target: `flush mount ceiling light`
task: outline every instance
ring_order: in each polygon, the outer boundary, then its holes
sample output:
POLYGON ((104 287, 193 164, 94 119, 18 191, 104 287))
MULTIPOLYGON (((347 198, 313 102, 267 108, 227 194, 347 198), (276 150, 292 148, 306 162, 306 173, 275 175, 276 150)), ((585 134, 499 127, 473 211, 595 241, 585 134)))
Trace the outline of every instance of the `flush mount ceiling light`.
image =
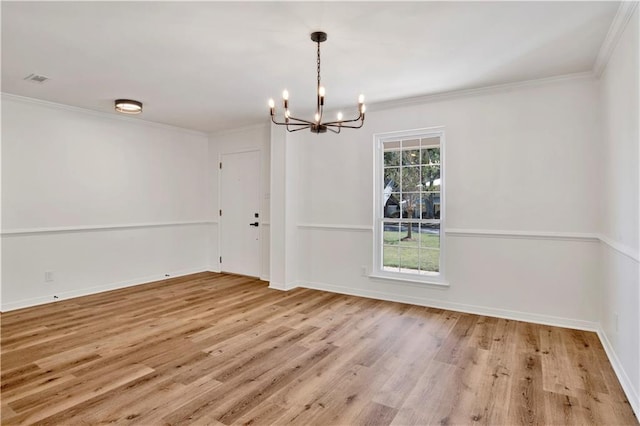
POLYGON ((129 114, 138 114, 142 112, 142 108, 143 104, 139 101, 124 99, 119 99, 115 101, 115 110, 122 113, 129 114))
POLYGON ((364 96, 360 95, 358 101, 358 117, 353 119, 343 120, 343 116, 341 112, 338 113, 335 121, 331 121, 323 122, 323 115, 325 96, 325 88, 321 85, 320 70, 320 44, 328 39, 326 32, 313 32, 310 39, 317 44, 317 92, 316 109, 314 120, 310 121, 298 118, 292 117, 289 107, 289 94, 287 90, 283 90, 284 121, 280 122, 276 121, 275 103, 273 99, 269 100, 270 113, 272 122, 278 125, 282 125, 286 126, 287 131, 292 132, 307 129, 314 133, 324 133, 328 130, 339 134, 342 128, 361 128, 363 125, 365 114, 364 96))

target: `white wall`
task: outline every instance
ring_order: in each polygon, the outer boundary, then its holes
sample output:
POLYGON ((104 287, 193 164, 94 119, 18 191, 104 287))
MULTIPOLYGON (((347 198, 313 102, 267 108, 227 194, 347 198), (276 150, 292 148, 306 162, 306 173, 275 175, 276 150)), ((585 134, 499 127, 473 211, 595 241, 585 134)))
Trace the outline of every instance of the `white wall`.
POLYGON ((297 182, 298 213, 296 218, 299 252, 297 279, 299 285, 336 291, 515 318, 594 329, 598 320, 599 243, 594 233, 599 223, 601 179, 594 171, 600 167, 599 139, 600 135, 597 82, 591 77, 580 76, 477 92, 473 94, 375 110, 368 114, 364 129, 320 136, 305 132, 287 135, 287 144, 299 150, 297 156, 289 160, 300 165, 298 174, 286 178, 297 182), (446 138, 447 226, 447 288, 374 279, 362 276, 362 267, 372 270, 373 134, 445 125, 446 138))
POLYGON ((270 149, 271 141, 269 124, 262 124, 209 135, 209 147, 208 168, 211 172, 210 181, 205 197, 208 201, 207 209, 216 220, 210 255, 210 261, 213 271, 220 271, 218 236, 218 217, 219 169, 220 156, 224 154, 248 151, 259 151, 261 164, 260 212, 261 264, 261 279, 269 280, 270 260, 269 256, 270 236, 270 149))
POLYGON ((271 221, 270 270, 270 287, 282 290, 294 289, 298 284, 298 273, 301 260, 304 256, 298 243, 297 222, 300 201, 298 175, 304 172, 306 165, 302 166, 298 164, 299 146, 289 140, 283 127, 272 125, 271 130, 271 201, 270 205, 272 222, 271 221))
POLYGON ((601 295, 601 336, 632 405, 636 412, 640 414, 640 319, 639 202, 639 144, 640 136, 638 118, 640 111, 638 106, 639 82, 638 66, 640 45, 638 41, 639 23, 637 6, 614 51, 601 78, 600 90, 603 118, 603 175, 605 185, 600 202, 605 208, 602 225, 603 238, 602 253, 603 285, 601 295))
POLYGON ((141 282, 208 269, 208 237, 212 227, 204 196, 208 174, 207 135, 118 116, 92 112, 3 94, 2 106, 2 309, 6 310, 51 301, 56 296, 60 299, 141 282), (44 271, 53 271, 53 282, 44 282, 44 271))

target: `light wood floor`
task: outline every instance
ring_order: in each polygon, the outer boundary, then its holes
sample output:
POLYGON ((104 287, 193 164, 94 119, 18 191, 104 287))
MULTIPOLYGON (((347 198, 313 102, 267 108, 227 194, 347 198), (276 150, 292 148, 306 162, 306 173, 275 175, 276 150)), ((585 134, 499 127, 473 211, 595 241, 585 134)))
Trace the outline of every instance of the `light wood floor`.
POLYGON ((284 292, 268 289, 265 283, 249 278, 222 274, 204 273, 2 314, 2 423, 81 424, 224 424, 375 425, 561 424, 586 425, 638 424, 596 336, 592 333, 302 289, 284 292))

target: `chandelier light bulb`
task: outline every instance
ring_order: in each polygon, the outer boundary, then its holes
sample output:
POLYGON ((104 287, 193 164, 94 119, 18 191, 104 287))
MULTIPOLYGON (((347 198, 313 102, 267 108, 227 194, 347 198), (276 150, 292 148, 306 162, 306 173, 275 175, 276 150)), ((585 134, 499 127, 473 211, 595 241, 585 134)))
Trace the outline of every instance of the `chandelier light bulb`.
POLYGON ((315 121, 318 122, 319 122, 320 118, 320 117, 319 113, 316 113, 315 116, 315 121))
POLYGON ((320 86, 318 90, 318 93, 320 97, 324 97, 325 95, 325 90, 324 86, 320 86))
POLYGON ((361 107, 361 113, 364 114, 366 110, 366 105, 362 104, 361 107))
POLYGON ((343 116, 342 112, 338 112, 337 115, 337 119, 338 121, 342 121, 343 117, 343 116))
POLYGON ((285 89, 282 94, 283 101, 284 99, 285 101, 289 99, 289 94, 288 90, 285 89))
POLYGON ((273 109, 275 107, 275 103, 273 99, 271 99, 273 98, 269 99, 268 103, 269 107, 273 109))
POLYGON ((285 117, 288 118, 290 117, 290 111, 287 109, 285 112, 285 117))
POLYGON ((359 104, 363 104, 364 102, 364 95, 362 94, 360 94, 358 98, 358 102, 359 104))

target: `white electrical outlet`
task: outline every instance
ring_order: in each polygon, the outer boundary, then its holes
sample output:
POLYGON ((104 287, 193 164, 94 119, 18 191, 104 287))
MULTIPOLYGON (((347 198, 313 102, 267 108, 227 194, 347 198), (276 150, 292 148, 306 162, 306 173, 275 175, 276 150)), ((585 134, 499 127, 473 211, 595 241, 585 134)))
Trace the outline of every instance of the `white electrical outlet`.
POLYGON ((54 281, 54 272, 52 271, 45 271, 44 276, 45 283, 46 282, 50 282, 54 281))

